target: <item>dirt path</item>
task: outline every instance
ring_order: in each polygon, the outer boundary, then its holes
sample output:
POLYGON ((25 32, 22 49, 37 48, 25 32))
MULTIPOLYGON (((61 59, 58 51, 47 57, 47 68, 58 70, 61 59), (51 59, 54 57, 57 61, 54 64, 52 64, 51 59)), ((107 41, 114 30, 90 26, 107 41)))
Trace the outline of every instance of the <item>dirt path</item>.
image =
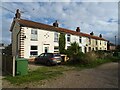
POLYGON ((110 63, 104 64, 96 68, 81 70, 83 71, 69 71, 65 72, 62 76, 49 80, 45 80, 38 82, 25 84, 20 86, 14 86, 9 83, 6 83, 6 81, 3 81, 3 87, 8 87, 6 86, 13 87, 17 87, 15 88, 19 87, 23 88, 27 87, 32 88, 117 88, 118 86, 118 63, 112 63, 114 62, 110 63))

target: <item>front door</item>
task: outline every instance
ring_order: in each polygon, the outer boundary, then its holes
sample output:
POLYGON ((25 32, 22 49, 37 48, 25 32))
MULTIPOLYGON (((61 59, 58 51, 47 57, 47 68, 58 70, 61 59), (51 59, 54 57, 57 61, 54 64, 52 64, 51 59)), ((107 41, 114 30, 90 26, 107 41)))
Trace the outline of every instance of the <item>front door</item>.
POLYGON ((49 47, 45 47, 44 50, 45 53, 48 53, 49 49, 49 47))
POLYGON ((87 52, 87 48, 85 46, 84 48, 85 54, 87 52))

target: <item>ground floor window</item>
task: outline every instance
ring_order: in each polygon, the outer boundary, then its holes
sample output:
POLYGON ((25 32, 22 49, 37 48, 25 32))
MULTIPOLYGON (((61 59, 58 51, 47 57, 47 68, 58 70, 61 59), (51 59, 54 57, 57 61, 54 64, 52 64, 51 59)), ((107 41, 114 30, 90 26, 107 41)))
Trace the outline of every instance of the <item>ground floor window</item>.
POLYGON ((82 47, 79 47, 80 52, 82 52, 82 47))
POLYGON ((98 50, 97 46, 96 49, 97 50, 98 50))
POLYGON ((54 53, 58 53, 59 51, 59 47, 58 46, 54 46, 54 53))
POLYGON ((67 49, 71 48, 69 47, 71 46, 67 46, 67 49))
POLYGON ((31 45, 30 48, 30 57, 37 56, 38 54, 38 46, 36 45, 31 45))
POLYGON ((38 51, 30 51, 30 56, 37 56, 38 55, 38 51))
POLYGON ((31 50, 37 50, 37 46, 31 46, 31 50))
POLYGON ((86 53, 87 52, 87 48, 85 46, 84 48, 84 52, 86 53))
POLYGON ((91 51, 91 47, 89 47, 89 53, 91 51))

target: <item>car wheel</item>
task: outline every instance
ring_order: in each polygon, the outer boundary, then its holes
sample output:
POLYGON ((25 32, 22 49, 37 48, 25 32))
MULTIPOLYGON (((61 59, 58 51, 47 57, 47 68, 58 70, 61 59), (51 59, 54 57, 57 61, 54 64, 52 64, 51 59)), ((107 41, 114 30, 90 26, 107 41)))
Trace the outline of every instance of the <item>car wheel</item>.
POLYGON ((46 65, 49 66, 51 65, 50 61, 47 61, 46 65))
POLYGON ((58 63, 58 65, 61 65, 61 63, 58 63))

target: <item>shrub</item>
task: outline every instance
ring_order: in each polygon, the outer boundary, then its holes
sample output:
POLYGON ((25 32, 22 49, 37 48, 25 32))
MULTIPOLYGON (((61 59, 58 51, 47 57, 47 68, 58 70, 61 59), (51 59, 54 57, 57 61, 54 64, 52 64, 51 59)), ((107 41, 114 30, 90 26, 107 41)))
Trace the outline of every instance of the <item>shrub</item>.
POLYGON ((84 59, 84 63, 87 64, 92 62, 96 60, 98 56, 97 55, 95 52, 89 52, 85 54, 84 59))
POLYGON ((59 40, 59 50, 61 54, 64 54, 65 52, 65 34, 64 33, 60 33, 59 40))
POLYGON ((83 54, 81 51, 81 50, 78 43, 75 42, 70 44, 72 45, 67 49, 65 54, 68 54, 66 55, 70 58, 70 62, 75 63, 79 62, 80 59, 83 54))

